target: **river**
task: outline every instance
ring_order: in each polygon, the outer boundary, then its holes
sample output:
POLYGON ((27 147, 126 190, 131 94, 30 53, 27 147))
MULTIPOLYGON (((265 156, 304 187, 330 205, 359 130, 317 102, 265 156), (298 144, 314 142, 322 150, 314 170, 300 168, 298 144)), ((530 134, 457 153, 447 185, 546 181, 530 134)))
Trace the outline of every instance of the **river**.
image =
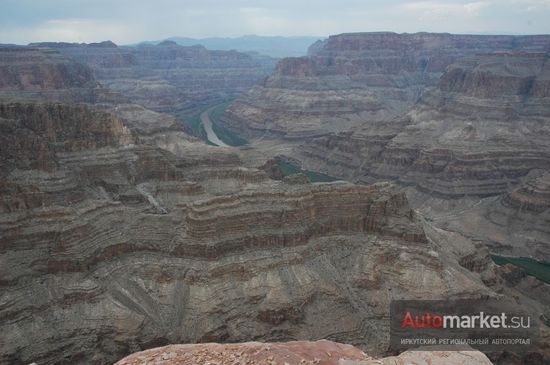
POLYGON ((217 145, 221 147, 230 147, 218 138, 212 127, 212 122, 210 118, 210 114, 214 107, 212 107, 201 113, 200 118, 207 135, 207 139, 212 143, 217 145))

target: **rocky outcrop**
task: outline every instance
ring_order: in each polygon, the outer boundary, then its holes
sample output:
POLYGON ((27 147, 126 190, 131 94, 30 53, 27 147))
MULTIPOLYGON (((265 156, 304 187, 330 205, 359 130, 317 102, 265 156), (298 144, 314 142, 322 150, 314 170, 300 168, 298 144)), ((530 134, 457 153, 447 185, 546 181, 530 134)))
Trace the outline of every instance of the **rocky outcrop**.
POLYGON ((238 99, 227 112, 224 119, 226 125, 243 134, 258 136, 265 134, 288 139, 303 139, 330 133, 346 131, 367 121, 389 120, 405 112, 423 95, 427 88, 435 86, 446 67, 463 57, 493 51, 533 51, 545 52, 549 51, 550 36, 471 36, 423 33, 413 34, 378 33, 337 34, 312 46, 308 57, 283 59, 277 66, 273 74, 261 85, 253 88, 238 99))
POLYGON ((93 77, 93 71, 85 65, 76 62, 64 56, 55 50, 30 47, 12 46, 0 47, 0 101, 4 102, 23 101, 42 101, 71 103, 76 102, 96 103, 105 102, 122 102, 124 98, 109 91, 98 84, 93 77))
POLYGON ((549 225, 550 221, 550 205, 548 201, 548 187, 549 175, 548 171, 534 169, 511 189, 507 193, 477 201, 457 210, 466 210, 461 214, 453 214, 443 221, 449 229, 459 231, 485 243, 492 251, 507 256, 517 256, 532 257, 542 261, 550 261, 550 253, 549 249, 550 237, 549 225))
POLYGON ((28 91, 68 88, 80 88, 94 83, 91 70, 85 66, 71 61, 64 57, 56 51, 22 47, 1 47, 0 52, 0 88, 12 90, 30 90, 28 91))
POLYGON ((256 342, 224 345, 214 343, 193 345, 174 345, 157 348, 137 353, 118 361, 115 365, 138 365, 152 362, 167 365, 191 365, 213 363, 221 365, 244 364, 332 365, 363 365, 386 364, 451 365, 455 364, 482 365, 488 365, 492 363, 481 352, 469 351, 448 352, 442 351, 419 351, 407 352, 397 357, 374 359, 352 346, 323 340, 315 342, 300 341, 276 343, 260 343, 256 342))

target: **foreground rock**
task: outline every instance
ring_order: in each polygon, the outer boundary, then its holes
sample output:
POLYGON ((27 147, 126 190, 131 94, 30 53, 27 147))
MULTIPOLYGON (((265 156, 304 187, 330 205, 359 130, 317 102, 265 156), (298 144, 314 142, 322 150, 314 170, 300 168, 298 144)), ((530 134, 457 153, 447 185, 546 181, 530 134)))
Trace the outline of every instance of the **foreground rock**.
POLYGON ((299 341, 292 342, 266 343, 252 342, 236 344, 218 344, 174 345, 148 350, 131 355, 119 361, 114 365, 143 365, 151 363, 169 365, 204 365, 209 364, 226 365, 243 364, 258 365, 262 364, 313 365, 403 365, 411 364, 422 365, 490 365, 491 363, 483 353, 472 351, 449 352, 435 351, 416 351, 404 353, 397 357, 374 359, 355 347, 324 340, 315 342, 299 341))

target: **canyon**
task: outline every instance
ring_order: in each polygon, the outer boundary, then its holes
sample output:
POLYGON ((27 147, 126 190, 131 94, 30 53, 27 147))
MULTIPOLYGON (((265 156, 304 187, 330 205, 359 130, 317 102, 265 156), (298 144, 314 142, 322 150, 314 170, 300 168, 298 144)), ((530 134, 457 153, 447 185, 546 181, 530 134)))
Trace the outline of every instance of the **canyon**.
POLYGON ((549 169, 549 119, 550 95, 549 36, 459 36, 444 34, 413 34, 369 33, 339 35, 311 46, 309 57, 284 59, 265 83, 252 89, 237 100, 222 117, 229 128, 248 135, 260 147, 271 144, 279 147, 264 150, 273 157, 282 155, 309 170, 317 171, 347 180, 367 184, 379 181, 394 181, 405 189, 413 207, 442 228, 457 230, 475 240, 483 241, 495 252, 506 255, 526 256, 549 261, 550 236, 540 226, 548 223, 545 199, 533 210, 529 202, 544 196, 533 187, 549 169))
POLYGON ((482 353, 388 352, 390 301, 397 299, 497 298, 521 308, 537 318, 538 341, 528 354, 487 353, 493 363, 542 363, 550 359, 547 284, 510 265, 495 265, 490 254, 524 255, 548 261, 550 207, 549 138, 550 36, 467 36, 428 34, 359 33, 333 36, 310 47, 309 56, 276 61, 234 51, 212 51, 200 46, 182 47, 170 41, 126 48, 107 41, 95 44, 44 43, 0 48, 0 364, 111 364, 134 352, 125 363, 166 360, 165 355, 184 357, 197 351, 232 352, 227 345, 175 345, 203 343, 243 343, 240 352, 266 346, 286 354, 346 350, 357 355, 350 364, 462 361, 473 356, 482 365, 490 362, 482 353), (211 146, 192 135, 182 121, 205 107, 236 97, 219 122, 251 142, 243 147, 211 146), (336 181, 315 184, 305 175, 285 176, 276 162, 283 158, 306 169, 337 177, 336 181), (295 347, 289 340, 324 340, 295 347), (141 351, 171 344, 168 348, 141 351))

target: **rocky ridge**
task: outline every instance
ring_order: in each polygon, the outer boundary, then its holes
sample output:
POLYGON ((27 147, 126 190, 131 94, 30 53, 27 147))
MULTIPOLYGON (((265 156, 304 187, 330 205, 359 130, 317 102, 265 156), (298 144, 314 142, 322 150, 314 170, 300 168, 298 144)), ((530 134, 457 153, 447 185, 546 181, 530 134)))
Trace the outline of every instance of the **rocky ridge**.
POLYGON ((405 115, 390 121, 368 121, 354 131, 320 138, 305 145, 303 153, 312 157, 329 155, 336 160, 328 164, 341 165, 339 174, 360 178, 364 174, 399 180, 406 184, 415 184, 421 190, 435 194, 452 196, 497 194, 507 191, 508 185, 535 168, 549 168, 548 119, 547 111, 550 104, 546 90, 550 84, 550 71, 547 54, 499 53, 478 56, 460 61, 450 66, 442 76, 437 88, 425 94, 419 102, 405 115))

